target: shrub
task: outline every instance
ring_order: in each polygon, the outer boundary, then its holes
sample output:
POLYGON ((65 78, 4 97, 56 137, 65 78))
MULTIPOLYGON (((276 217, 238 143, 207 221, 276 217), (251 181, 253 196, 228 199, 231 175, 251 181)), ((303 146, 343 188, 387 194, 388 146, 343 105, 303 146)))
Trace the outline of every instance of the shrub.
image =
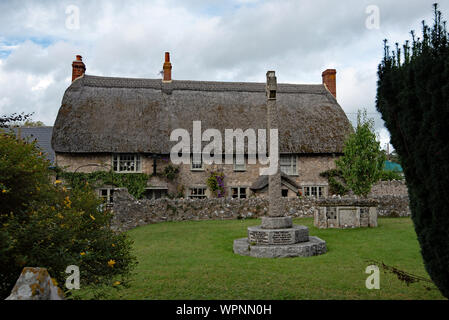
POLYGON ((119 277, 124 283, 136 261, 131 252, 132 244, 126 234, 120 234, 110 230, 111 212, 101 210, 101 202, 90 188, 81 187, 68 190, 56 181, 54 186, 50 181, 50 173, 48 164, 34 144, 25 143, 10 135, 1 134, 0 139, 0 182, 3 190, 0 195, 1 220, 0 229, 0 297, 4 298, 8 295, 24 266, 46 267, 60 285, 61 289, 65 289, 66 267, 70 265, 77 265, 80 269, 80 281, 82 285, 109 285, 119 277))

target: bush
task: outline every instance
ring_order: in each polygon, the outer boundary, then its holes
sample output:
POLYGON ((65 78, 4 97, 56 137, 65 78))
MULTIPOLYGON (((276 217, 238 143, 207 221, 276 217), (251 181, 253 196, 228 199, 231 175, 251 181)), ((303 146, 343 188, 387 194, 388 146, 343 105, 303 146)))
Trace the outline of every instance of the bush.
POLYGON ((403 180, 403 177, 400 172, 389 170, 383 170, 381 174, 380 180, 384 181, 399 180, 403 180))
POLYGON ((126 234, 120 234, 110 230, 111 212, 101 210, 101 202, 90 188, 76 188, 69 191, 57 181, 54 186, 50 181, 50 172, 48 168, 48 162, 43 159, 41 154, 34 144, 28 144, 10 135, 0 134, 0 182, 3 190, 0 195, 1 220, 0 231, 0 298, 4 298, 9 294, 23 267, 27 266, 47 268, 51 276, 55 278, 63 290, 66 277, 65 270, 68 265, 77 265, 80 269, 80 285, 110 285, 119 280, 125 283, 136 260, 131 253, 132 244, 126 234))

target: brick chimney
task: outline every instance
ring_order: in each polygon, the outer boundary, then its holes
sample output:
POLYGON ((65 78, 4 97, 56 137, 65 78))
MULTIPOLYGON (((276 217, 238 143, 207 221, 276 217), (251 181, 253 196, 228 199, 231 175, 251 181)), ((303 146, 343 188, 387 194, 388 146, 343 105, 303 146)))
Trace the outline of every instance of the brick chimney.
POLYGON ((336 99, 336 70, 334 69, 326 69, 322 74, 322 81, 323 83, 336 99))
POLYGON ((172 66, 170 60, 170 56, 169 52, 165 52, 165 61, 163 65, 163 82, 172 82, 171 73, 172 66))
POLYGON ((84 75, 86 68, 85 64, 82 61, 82 56, 80 55, 76 55, 76 59, 72 64, 72 82, 79 77, 83 75, 84 75))

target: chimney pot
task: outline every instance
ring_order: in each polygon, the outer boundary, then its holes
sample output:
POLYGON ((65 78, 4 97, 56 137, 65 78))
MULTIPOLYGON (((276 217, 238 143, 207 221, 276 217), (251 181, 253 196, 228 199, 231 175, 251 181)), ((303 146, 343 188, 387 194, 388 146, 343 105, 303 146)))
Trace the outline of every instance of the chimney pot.
POLYGON ((85 64, 82 61, 82 56, 80 55, 76 55, 76 60, 72 62, 72 82, 76 79, 84 75, 86 68, 85 64))
POLYGON ((172 82, 171 73, 172 66, 170 60, 170 56, 169 52, 165 52, 165 61, 163 65, 163 74, 164 74, 163 78, 163 82, 172 82))
POLYGON ((335 98, 336 98, 336 69, 326 69, 322 74, 322 82, 335 98))

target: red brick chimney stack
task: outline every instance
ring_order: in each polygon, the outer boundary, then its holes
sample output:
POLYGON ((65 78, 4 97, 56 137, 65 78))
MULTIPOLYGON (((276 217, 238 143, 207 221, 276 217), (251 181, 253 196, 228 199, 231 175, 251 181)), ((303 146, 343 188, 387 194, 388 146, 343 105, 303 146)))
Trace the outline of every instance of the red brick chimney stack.
POLYGON ((72 82, 79 77, 83 75, 84 75, 86 68, 85 64, 82 61, 82 56, 80 55, 76 55, 76 59, 72 64, 72 82))
POLYGON ((323 83, 336 99, 336 70, 334 69, 326 69, 322 74, 322 81, 323 83))
POLYGON ((170 60, 170 56, 169 52, 165 52, 165 61, 163 65, 163 71, 164 75, 163 78, 163 82, 172 82, 171 73, 172 66, 170 60))

